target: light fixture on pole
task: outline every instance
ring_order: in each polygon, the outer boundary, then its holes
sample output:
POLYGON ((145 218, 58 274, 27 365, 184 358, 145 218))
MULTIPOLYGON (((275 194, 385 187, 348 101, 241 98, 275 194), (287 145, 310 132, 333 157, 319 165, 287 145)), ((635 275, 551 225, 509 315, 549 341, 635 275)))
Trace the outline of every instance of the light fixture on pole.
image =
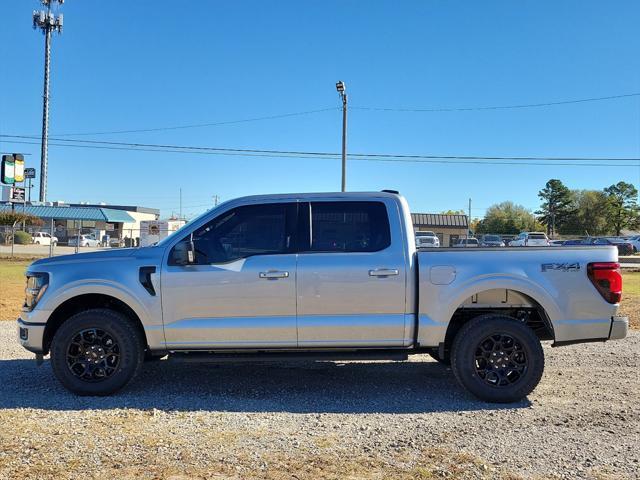
POLYGON ((33 11, 33 29, 40 28, 45 36, 45 54, 44 77, 43 109, 42 128, 41 160, 40 183, 40 189, 39 200, 42 202, 46 201, 47 189, 48 161, 47 157, 48 153, 49 88, 49 84, 51 39, 51 31, 62 33, 63 23, 63 14, 54 15, 51 11, 52 4, 62 5, 65 0, 41 0, 42 5, 46 7, 47 10, 33 11))
POLYGON ((342 173, 341 190, 342 192, 346 191, 346 150, 347 128, 347 100, 346 87, 344 81, 338 81, 336 84, 336 88, 341 98, 342 102, 343 121, 342 130, 342 173))

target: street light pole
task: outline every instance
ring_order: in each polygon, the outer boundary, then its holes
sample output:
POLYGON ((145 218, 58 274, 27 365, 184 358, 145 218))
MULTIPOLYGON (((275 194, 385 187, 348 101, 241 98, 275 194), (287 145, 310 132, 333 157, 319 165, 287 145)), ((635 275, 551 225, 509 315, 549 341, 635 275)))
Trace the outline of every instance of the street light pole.
POLYGON ((33 29, 37 28, 41 29, 45 37, 44 81, 43 104, 42 133, 40 183, 39 200, 42 202, 46 201, 47 191, 48 161, 48 133, 49 111, 49 87, 50 65, 51 41, 51 35, 52 31, 62 32, 63 20, 63 15, 59 14, 57 17, 51 13, 51 4, 56 3, 60 5, 64 3, 64 0, 41 0, 41 3, 46 7, 46 11, 42 10, 33 12, 33 29))
POLYGON ((336 83, 336 88, 341 98, 342 102, 342 111, 343 115, 342 130, 342 172, 341 191, 344 192, 346 191, 346 160, 347 122, 347 100, 346 87, 344 82, 340 81, 336 83))

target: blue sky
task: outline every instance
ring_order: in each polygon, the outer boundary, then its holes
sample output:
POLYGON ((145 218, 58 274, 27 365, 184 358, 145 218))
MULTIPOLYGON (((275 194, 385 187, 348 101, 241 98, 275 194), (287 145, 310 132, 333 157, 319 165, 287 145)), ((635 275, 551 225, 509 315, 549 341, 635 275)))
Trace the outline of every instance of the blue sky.
MULTIPOLYGON (((79 137, 83 139, 219 147, 340 152, 341 115, 334 83, 340 79, 346 81, 350 104, 348 148, 350 152, 442 155, 640 157, 640 97, 539 108, 453 112, 389 112, 354 109, 358 107, 456 108, 550 102, 640 92, 640 3, 636 1, 462 1, 368 2, 344 1, 303 2, 123 1, 96 2, 69 0, 64 4, 65 32, 53 39, 50 135, 146 128, 229 121, 334 107, 331 111, 278 119, 199 128, 79 137)), ((224 200, 247 194, 301 191, 334 191, 340 188, 340 160, 289 159, 50 147, 49 200, 125 203, 161 208, 164 216, 179 210, 179 187, 183 190, 183 211, 190 216, 207 208, 215 194, 224 200)), ((559 178, 572 188, 603 188, 622 179, 640 185, 640 166, 596 168, 555 166, 518 166, 391 163, 351 161, 348 166, 348 190, 398 189, 407 197, 414 211, 466 210, 468 197, 473 198, 473 216, 481 216, 487 206, 508 199, 535 210, 539 204, 536 194, 549 178, 559 178)), ((3 0, 3 27, 0 31, 0 134, 39 134, 41 118, 43 36, 31 28, 31 10, 39 7, 38 1, 3 0)), ((39 167, 39 145, 16 144, 0 136, 0 151, 27 153, 27 166, 39 167)))

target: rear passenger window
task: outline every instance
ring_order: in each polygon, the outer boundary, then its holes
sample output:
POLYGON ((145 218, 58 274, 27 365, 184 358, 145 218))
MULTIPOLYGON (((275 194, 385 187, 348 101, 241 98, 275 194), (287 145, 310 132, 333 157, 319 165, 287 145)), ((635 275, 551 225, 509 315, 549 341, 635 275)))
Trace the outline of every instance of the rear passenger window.
POLYGON ((383 202, 317 202, 311 204, 311 241, 310 250, 317 252, 373 252, 387 248, 390 244, 390 230, 386 208, 383 202))

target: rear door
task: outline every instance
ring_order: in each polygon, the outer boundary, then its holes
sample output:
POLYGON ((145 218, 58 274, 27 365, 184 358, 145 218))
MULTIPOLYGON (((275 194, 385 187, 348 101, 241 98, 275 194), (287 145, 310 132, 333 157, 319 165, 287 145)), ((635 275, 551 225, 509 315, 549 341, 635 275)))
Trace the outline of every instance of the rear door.
POLYGON ((301 234, 305 239, 298 257, 298 346, 303 347, 338 347, 345 346, 382 347, 402 346, 407 316, 405 310, 406 271, 403 233, 397 204, 389 199, 375 201, 319 201, 301 204, 301 234))

